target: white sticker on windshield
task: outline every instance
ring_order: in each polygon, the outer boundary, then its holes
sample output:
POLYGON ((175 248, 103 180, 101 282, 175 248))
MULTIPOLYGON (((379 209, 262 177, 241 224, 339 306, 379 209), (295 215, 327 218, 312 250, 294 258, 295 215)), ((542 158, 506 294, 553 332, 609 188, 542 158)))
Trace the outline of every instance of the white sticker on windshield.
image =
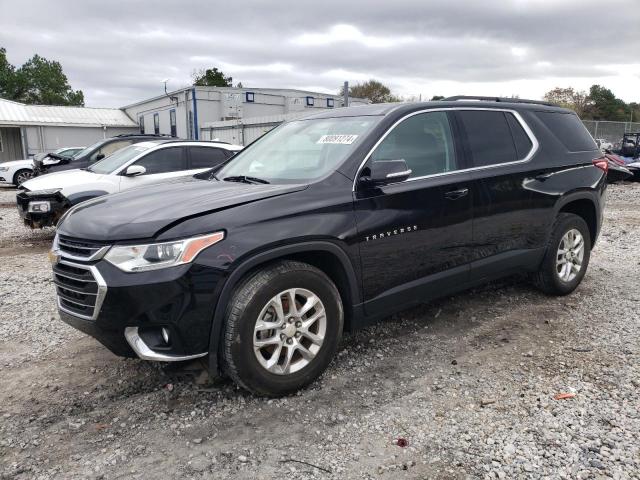
POLYGON ((353 143, 358 137, 358 135, 324 135, 315 143, 320 144, 342 144, 349 145, 353 143))

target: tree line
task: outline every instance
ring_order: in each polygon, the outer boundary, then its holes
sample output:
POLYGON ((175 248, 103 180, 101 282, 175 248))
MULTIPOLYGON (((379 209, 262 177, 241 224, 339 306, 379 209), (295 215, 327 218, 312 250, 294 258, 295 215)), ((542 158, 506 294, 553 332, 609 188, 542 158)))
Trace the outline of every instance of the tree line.
POLYGON ((587 120, 630 121, 635 121, 640 122, 640 104, 636 102, 626 103, 624 100, 617 98, 611 90, 600 85, 591 85, 589 92, 576 90, 571 87, 563 88, 558 87, 551 90, 544 95, 544 100, 549 102, 575 111, 580 118, 587 120))
POLYGON ((6 49, 0 46, 0 98, 31 104, 84 106, 84 93, 80 90, 73 90, 69 83, 60 63, 56 61, 51 61, 36 54, 21 66, 17 68, 7 60, 6 49))

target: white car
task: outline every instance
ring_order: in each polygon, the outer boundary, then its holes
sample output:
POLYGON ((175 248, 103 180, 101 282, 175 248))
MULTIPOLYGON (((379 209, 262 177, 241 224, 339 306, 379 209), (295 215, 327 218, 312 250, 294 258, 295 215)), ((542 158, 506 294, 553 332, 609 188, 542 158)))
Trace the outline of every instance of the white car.
POLYGON ((34 228, 41 228, 55 225, 61 216, 71 207, 79 203, 96 197, 129 189, 162 182, 175 178, 191 176, 208 170, 225 162, 244 147, 220 142, 207 142, 176 140, 155 140, 135 144, 122 149, 84 169, 69 170, 36 177, 23 183, 17 197, 18 210, 26 224, 34 228))
POLYGON ((600 150, 604 152, 606 150, 612 150, 613 148, 613 144, 605 139, 600 138, 596 139, 595 138, 596 143, 600 149, 600 150))
MULTIPOLYGON (((22 159, 24 160, 19 160, 4 162, 0 163, 0 183, 7 184, 11 184, 18 186, 27 180, 31 178, 33 170, 33 160, 29 159, 22 159)), ((85 147, 66 147, 57 150, 51 153, 59 156, 68 157, 72 157, 77 153, 83 150, 85 147)), ((45 165, 56 162, 54 160, 50 161, 44 160, 45 165)), ((40 156, 43 158, 50 154, 39 154, 35 156, 40 156)))

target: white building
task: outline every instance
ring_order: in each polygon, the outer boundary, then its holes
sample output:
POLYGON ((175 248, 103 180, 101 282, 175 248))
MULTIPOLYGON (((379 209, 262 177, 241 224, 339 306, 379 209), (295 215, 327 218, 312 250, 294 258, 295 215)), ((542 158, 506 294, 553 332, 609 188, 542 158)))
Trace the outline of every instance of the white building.
MULTIPOLYGON (((286 119, 294 118, 316 110, 343 107, 342 96, 290 89, 215 87, 187 87, 119 108, 100 108, 30 105, 0 99, 0 162, 31 157, 36 153, 52 151, 62 147, 88 146, 101 139, 124 133, 158 133, 186 139, 209 140, 218 137, 217 126, 222 120, 224 137, 235 143, 248 144, 269 129, 286 119), (245 131, 244 125, 252 124, 252 129, 245 131), (230 121, 234 128, 225 128, 230 121)), ((349 106, 367 104, 368 100, 349 98, 349 106)))
MULTIPOLYGON (((210 140, 211 123, 222 121, 233 121, 242 122, 248 119, 285 115, 310 113, 314 110, 343 107, 343 100, 341 96, 291 89, 212 87, 189 87, 123 107, 128 116, 137 122, 141 132, 166 134, 188 139, 210 140)), ((349 99, 350 105, 360 105, 370 103, 366 99, 349 99)))
POLYGON ((37 153, 56 150, 62 147, 88 146, 101 139, 124 133, 137 133, 137 124, 120 109, 55 106, 31 105, 0 99, 0 161, 6 161, 27 158, 37 153))

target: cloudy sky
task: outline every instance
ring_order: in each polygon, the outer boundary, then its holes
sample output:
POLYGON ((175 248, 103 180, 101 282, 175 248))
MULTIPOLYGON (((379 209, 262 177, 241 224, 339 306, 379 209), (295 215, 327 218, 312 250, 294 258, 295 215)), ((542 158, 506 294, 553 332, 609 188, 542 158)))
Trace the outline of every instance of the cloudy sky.
POLYGON ((584 90, 594 83, 605 85, 626 101, 640 101, 640 0, 397 0, 393 1, 353 0, 310 2, 304 0, 176 1, 100 0, 0 0, 0 45, 6 48, 10 62, 18 66, 35 53, 61 62, 73 88, 84 90, 87 106, 121 106, 162 93, 162 79, 169 78, 169 89, 176 89, 189 84, 193 69, 217 66, 247 87, 288 87, 335 93, 345 79, 354 82, 375 78, 389 85, 396 94, 407 96, 453 95, 457 94, 504 95, 538 98, 554 86, 572 86, 584 90))

